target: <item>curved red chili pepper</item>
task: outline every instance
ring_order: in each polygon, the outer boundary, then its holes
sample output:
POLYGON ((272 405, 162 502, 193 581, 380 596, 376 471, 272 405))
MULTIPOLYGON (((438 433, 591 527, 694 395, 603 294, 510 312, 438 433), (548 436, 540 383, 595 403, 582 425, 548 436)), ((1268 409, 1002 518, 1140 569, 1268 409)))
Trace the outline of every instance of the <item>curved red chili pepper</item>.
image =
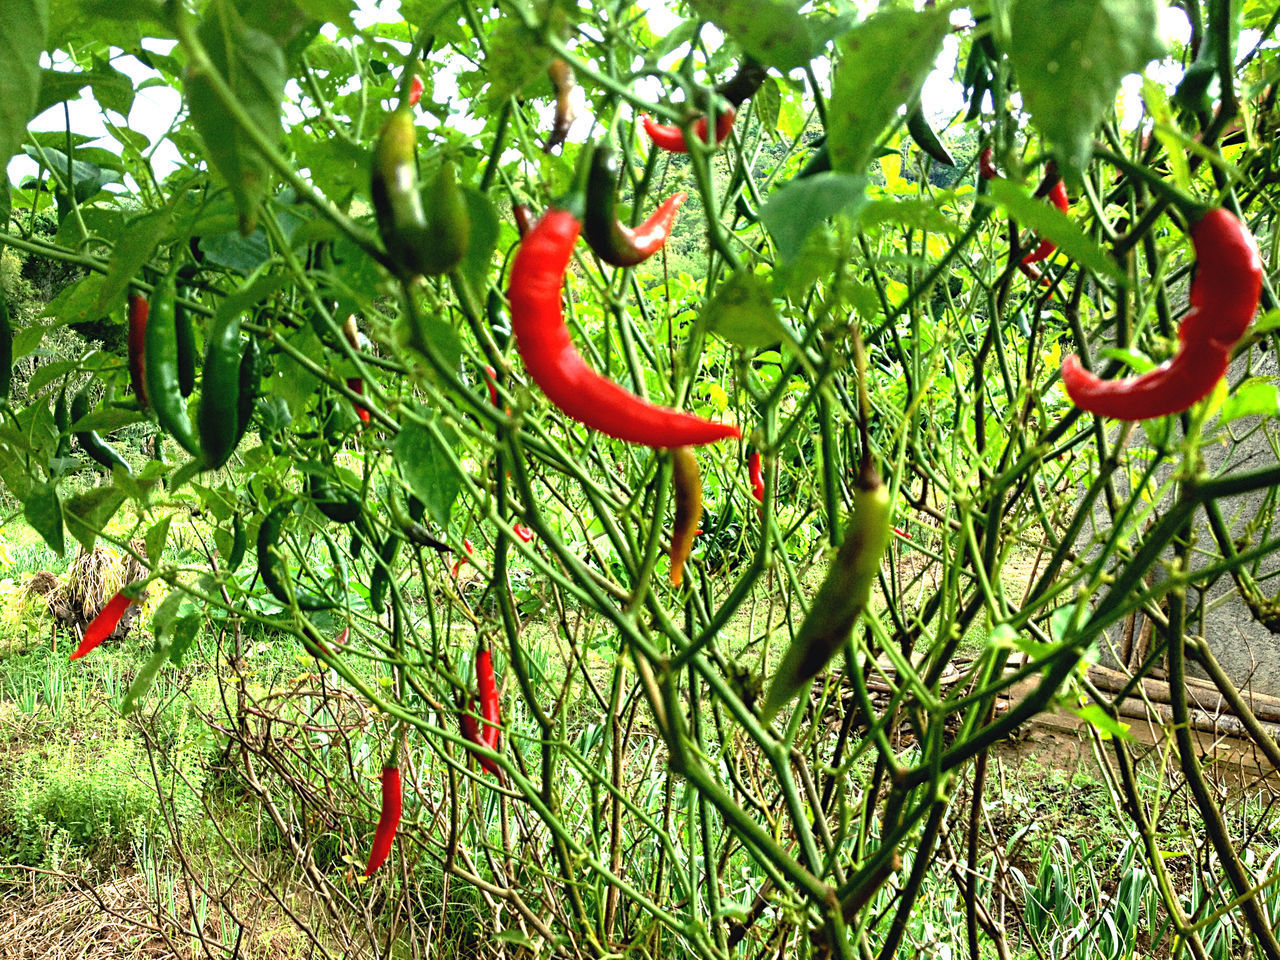
MULTIPOLYGON (((349 389, 358 394, 363 394, 363 382, 361 377, 349 377, 346 382, 349 389)), ((370 422, 370 412, 366 407, 353 401, 353 407, 358 417, 361 421, 366 423, 370 422)))
POLYGON ((748 456, 748 465, 749 479, 751 483, 753 497, 763 503, 764 495, 764 483, 762 475, 761 458, 759 452, 753 451, 748 456))
POLYGON ((530 528, 519 523, 515 523, 512 528, 518 538, 527 543, 533 540, 534 536, 534 532, 530 528))
POLYGON ((468 562, 466 558, 474 553, 470 540, 464 539, 463 543, 467 556, 460 557, 452 567, 451 576, 455 580, 462 565, 468 562))
MULTIPOLYGON (((653 143, 657 146, 670 152, 687 153, 688 147, 682 128, 675 125, 659 124, 647 114, 641 116, 642 125, 653 143)), ((735 113, 734 109, 726 109, 717 115, 715 135, 715 145, 719 145, 728 135, 734 123, 735 113)), ((693 136, 703 143, 707 142, 707 117, 699 118, 693 125, 693 136)))
POLYGON ((521 244, 511 267, 509 294, 513 330, 519 352, 531 378, 560 410, 575 420, 618 440, 658 448, 698 445, 741 435, 738 428, 647 402, 589 368, 570 340, 561 305, 561 286, 581 225, 570 211, 553 209, 547 212, 521 244))
POLYGON ((418 104, 424 91, 424 83, 421 77, 415 74, 412 79, 410 88, 407 99, 408 106, 412 107, 418 104))
POLYGON ((93 650, 115 629, 123 615, 133 601, 122 592, 118 592, 106 604, 86 629, 81 643, 70 656, 70 660, 81 658, 93 650))
POLYGON ((145 356, 146 327, 149 313, 149 302, 145 297, 131 292, 128 299, 128 328, 127 347, 131 386, 140 403, 144 408, 148 406, 148 397, 146 389, 145 356))
POLYGON ((399 767, 389 766, 383 768, 381 776, 381 809, 367 866, 365 872, 366 877, 371 875, 387 860, 402 814, 402 788, 399 767))
MULTIPOLYGON (((1027 265, 1046 259, 1056 250, 1056 245, 1052 240, 1042 239, 1035 250, 1023 257, 1022 264, 1027 265)), ((1050 200, 1061 212, 1066 213, 1069 208, 1069 201, 1064 184, 1059 177, 1050 189, 1047 195, 1050 200)))
POLYGON ((496 384, 497 378, 496 370, 490 365, 485 365, 484 371, 491 403, 494 407, 499 407, 499 402, 497 388, 496 384))
POLYGON ((1262 267, 1255 240, 1245 226, 1233 215, 1221 208, 1210 211, 1190 230, 1197 261, 1197 271, 1190 293, 1191 308, 1179 328, 1180 348, 1176 355, 1154 370, 1140 376, 1106 381, 1083 369, 1076 355, 1067 356, 1062 365, 1062 381, 1072 402, 1083 411, 1123 420, 1143 420, 1184 411, 1210 393, 1228 369, 1231 349, 1243 335, 1256 311, 1261 291, 1262 267))

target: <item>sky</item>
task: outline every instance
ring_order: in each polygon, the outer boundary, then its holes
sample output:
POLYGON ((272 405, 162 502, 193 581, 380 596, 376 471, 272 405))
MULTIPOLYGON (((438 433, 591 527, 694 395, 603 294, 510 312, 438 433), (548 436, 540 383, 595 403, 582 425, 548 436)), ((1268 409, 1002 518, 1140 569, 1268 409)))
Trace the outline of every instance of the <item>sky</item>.
MULTIPOLYGON (((162 181, 179 163, 177 151, 165 138, 182 105, 177 91, 167 86, 155 85, 138 90, 126 125, 148 137, 155 149, 152 160, 157 175, 162 181)), ((954 78, 959 41, 954 35, 947 38, 936 68, 925 83, 922 100, 935 124, 952 118, 962 106, 962 87, 954 78)), ((119 146, 105 128, 98 106, 88 90, 68 105, 74 131, 101 138, 91 145, 119 151, 119 146)), ((396 19, 400 0, 357 0, 358 11, 354 18, 358 27, 396 19)), ((1121 96, 1121 116, 1136 118, 1141 114, 1141 77, 1131 76, 1125 79, 1121 96)), ((650 0, 646 5, 651 28, 659 35, 669 32, 680 21, 660 0, 650 0)), ((1167 39, 1184 42, 1189 32, 1184 13, 1167 7, 1164 28, 1167 39)), ((61 103, 40 115, 29 125, 34 131, 64 130, 66 121, 61 103)), ((134 78, 136 85, 151 75, 151 71, 132 56, 121 56, 115 58, 112 65, 134 78)), ((11 160, 7 169, 12 182, 19 183, 37 171, 35 162, 20 154, 11 160)), ((1172 87, 1177 81, 1180 70, 1157 66, 1147 75, 1172 87)), ((147 41, 143 46, 158 53, 167 53, 174 44, 170 41, 147 41)), ((582 90, 577 89, 577 114, 583 115, 582 90)), ((59 62, 45 65, 68 70, 65 57, 59 62)), ((641 92, 656 98, 660 91, 656 89, 641 92)), ((1241 48, 1254 41, 1242 35, 1241 48)), ((456 117, 454 123, 464 122, 466 118, 456 117)), ((295 109, 292 120, 301 119, 295 109)), ((286 105, 286 124, 291 119, 286 105)), ((958 13, 962 23, 966 13, 958 13)))

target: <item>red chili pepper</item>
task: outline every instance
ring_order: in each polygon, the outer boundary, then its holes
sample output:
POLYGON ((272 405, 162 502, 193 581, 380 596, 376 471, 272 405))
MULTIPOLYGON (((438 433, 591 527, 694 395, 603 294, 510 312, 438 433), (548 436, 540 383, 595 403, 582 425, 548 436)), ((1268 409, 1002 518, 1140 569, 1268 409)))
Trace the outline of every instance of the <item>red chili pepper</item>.
POLYGON ((131 292, 128 299, 128 333, 127 342, 131 387, 144 409, 149 404, 146 386, 145 361, 145 336, 149 310, 149 302, 145 297, 131 292))
POLYGON ((497 379, 497 374, 495 369, 490 364, 484 367, 491 403, 495 407, 499 407, 499 401, 496 383, 497 379))
POLYGON ((484 726, 481 732, 482 743, 491 749, 497 750, 500 730, 500 718, 499 701, 491 651, 486 647, 477 653, 476 664, 477 689, 480 702, 480 713, 484 726))
POLYGON ((740 436, 739 428, 647 402, 589 368, 570 340, 561 305, 561 286, 581 225, 570 211, 553 209, 546 213, 518 248, 511 270, 509 292, 513 329, 520 354, 530 376, 554 404, 568 416, 607 435, 623 441, 658 448, 697 445, 740 436))
MULTIPOLYGON (((464 737, 473 743, 497 749, 497 738, 492 745, 485 743, 480 732, 478 722, 475 716, 475 701, 474 697, 469 700, 467 711, 459 715, 464 737)), ((476 754, 476 758, 482 769, 495 775, 501 781, 505 781, 505 776, 500 766, 490 758, 476 754)))
MULTIPOLYGON (((1046 178, 1051 177, 1057 178, 1047 193, 1048 198, 1061 212, 1066 213, 1069 208, 1069 199, 1064 185, 1056 170, 1054 165, 1046 174, 1046 178)), ((1056 250, 1056 245, 1052 240, 1042 239, 1035 250, 1023 257, 1022 264, 1026 265, 1046 259, 1056 250)))
MULTIPOLYGON (((363 395, 363 382, 361 377, 349 377, 346 382, 349 389, 358 394, 363 395)), ((357 415, 361 421, 366 423, 370 422, 370 412, 366 407, 353 401, 353 407, 357 415)))
POLYGON ((410 88, 407 99, 407 102, 410 107, 416 106, 419 102, 424 91, 424 83, 421 77, 415 74, 412 79, 410 88))
POLYGON ((527 543, 533 540, 534 536, 534 532, 530 528, 519 523, 514 523, 513 530, 518 538, 527 543))
MULTIPOLYGON (((457 560, 453 566, 451 573, 451 577, 456 579, 461 566, 467 562, 467 557, 463 556, 457 560)), ((468 556, 473 554, 473 548, 470 540, 464 539, 464 548, 468 556)))
POLYGON ((764 483, 762 475, 761 458, 759 452, 753 451, 749 454, 748 461, 749 478, 752 485, 752 496, 759 501, 763 503, 764 495, 764 483))
MULTIPOLYGON (((687 153, 688 147, 682 128, 675 125, 659 124, 645 113, 641 118, 645 131, 655 145, 670 152, 687 153)), ((726 109, 717 115, 715 135, 715 145, 719 145, 728 135, 734 123, 735 113, 734 109, 726 109)), ((707 119, 704 115, 694 122, 693 129, 693 136, 704 144, 707 140, 707 119)))
POLYGON ((83 657, 97 647, 115 629, 123 615, 133 601, 122 592, 118 592, 106 604, 86 629, 81 643, 70 656, 70 661, 83 657))
POLYGON ((335 645, 339 646, 343 646, 348 642, 349 636, 349 627, 345 626, 343 628, 334 640, 335 645))
POLYGON ((1180 350, 1161 366, 1141 376, 1105 381, 1083 369, 1076 354, 1068 356, 1062 364, 1062 379, 1068 395, 1080 410, 1122 420, 1143 420, 1184 411, 1211 392, 1228 369, 1232 347, 1243 336, 1257 308, 1261 292, 1262 266, 1255 240, 1245 226, 1229 212, 1220 208, 1212 210, 1192 227, 1191 236, 1198 266, 1190 294, 1191 308, 1179 327, 1180 350))
POLYGON ((400 772, 396 766, 388 766, 383 768, 381 776, 381 809, 367 866, 365 872, 366 878, 379 868, 389 855, 402 813, 402 790, 400 772))
POLYGON ((995 178, 999 176, 998 172, 993 164, 993 148, 989 146, 981 151, 979 159, 979 174, 982 179, 987 180, 995 178))
POLYGON ((892 532, 898 536, 907 539, 912 539, 911 534, 896 526, 892 526, 892 532))

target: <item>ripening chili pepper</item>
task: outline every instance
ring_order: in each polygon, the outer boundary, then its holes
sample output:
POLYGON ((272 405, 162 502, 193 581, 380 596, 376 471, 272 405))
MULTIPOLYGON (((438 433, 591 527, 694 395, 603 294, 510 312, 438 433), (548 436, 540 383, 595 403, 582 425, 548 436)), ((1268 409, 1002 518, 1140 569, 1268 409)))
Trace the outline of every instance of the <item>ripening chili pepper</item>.
POLYGON ((1211 209, 1190 230, 1198 267, 1190 291, 1191 308, 1179 325, 1179 352, 1155 369, 1140 376, 1104 381, 1083 368, 1075 353, 1063 360, 1062 380, 1070 399, 1079 409, 1098 415, 1125 420, 1143 420, 1184 411, 1210 393, 1229 367, 1231 349, 1244 334, 1259 304, 1262 279, 1262 266, 1255 239, 1244 224, 1226 209, 1211 209))
POLYGON ((407 98, 407 103, 409 107, 413 107, 418 104, 423 94, 425 88, 424 83, 420 75, 415 74, 412 78, 407 98))
POLYGON ((188 415, 186 401, 182 392, 179 371, 179 344, 176 319, 176 292, 173 276, 166 276, 154 289, 149 318, 145 330, 145 371, 146 392, 160 427, 177 441, 181 447, 194 457, 201 457, 202 450, 188 415))
MULTIPOLYGON (((657 146, 670 152, 687 153, 688 147, 682 128, 676 125, 659 124, 645 113, 641 118, 642 125, 653 143, 657 146)), ((735 109, 727 108, 716 116, 715 145, 722 143, 732 129, 735 117, 735 109)), ((708 120, 704 115, 693 123, 692 136, 702 143, 707 143, 708 120)))
POLYGON ((385 861, 389 855, 402 813, 402 788, 400 771, 397 766, 390 765, 384 767, 381 774, 381 809, 365 873, 366 877, 372 875, 385 861))
POLYGON ((685 191, 677 192, 662 203, 648 219, 635 228, 624 226, 617 218, 615 205, 620 168, 617 152, 602 145, 595 148, 590 161, 583 234, 589 246, 605 262, 615 266, 628 267, 641 263, 662 248, 668 239, 678 212, 689 196, 685 191))
POLYGON ((574 85, 574 75, 570 66, 563 58, 557 57, 552 60, 548 68, 548 75, 554 89, 556 101, 553 124, 543 151, 548 152, 554 148, 564 143, 575 116, 571 101, 571 96, 574 85))
POLYGON ((453 566, 451 572, 451 577, 456 579, 462 565, 468 562, 466 558, 474 553, 470 540, 464 539, 463 543, 466 553, 466 555, 458 559, 453 566))
POLYGON ((7 297, 2 287, 0 287, 0 402, 7 403, 10 393, 12 377, 13 343, 13 333, 7 297))
POLYGON ((727 81, 718 85, 715 89, 716 94, 724 98, 735 109, 744 101, 751 98, 758 91, 767 75, 767 68, 750 56, 746 56, 735 74, 727 81))
POLYGON ((149 301, 140 294, 131 292, 128 298, 128 336, 127 341, 128 357, 131 385, 134 392, 143 408, 148 406, 145 370, 146 357, 145 353, 146 331, 149 309, 149 301))
POLYGON ((513 528, 514 532, 521 541, 526 543, 531 542, 534 538, 534 532, 528 527, 519 523, 514 523, 513 528))
POLYGON ((205 469, 216 469, 224 465, 232 454, 239 439, 240 429, 239 405, 242 350, 239 316, 234 314, 216 319, 207 339, 201 386, 201 398, 197 416, 200 446, 203 452, 205 469))
MULTIPOLYGON (((471 742, 483 746, 487 746, 495 750, 497 749, 497 738, 493 744, 486 743, 480 730, 479 723, 475 715, 476 709, 475 697, 471 697, 466 711, 460 713, 460 724, 465 738, 471 742)), ((481 768, 499 778, 500 781, 505 781, 505 776, 500 766, 490 758, 477 753, 474 755, 481 768)))
POLYGON ((788 647, 768 689, 761 712, 766 723, 808 684, 846 643, 855 624, 870 602, 872 588, 891 534, 892 506, 887 488, 872 464, 865 463, 853 492, 854 509, 846 530, 844 540, 798 632, 788 647))
MULTIPOLYGON (((357 416, 362 422, 367 423, 371 421, 371 415, 369 410, 365 405, 353 402, 353 407, 357 416)), ((359 377, 350 377, 345 380, 348 388, 357 394, 363 395, 363 380, 359 377)))
POLYGON ((513 215, 519 236, 522 239, 526 236, 532 227, 533 223, 533 215, 530 207, 525 204, 517 204, 513 206, 513 215))
POLYGON ((118 592, 105 605, 86 629, 81 643, 68 659, 73 660, 83 657, 94 649, 114 631, 125 612, 134 601, 122 592, 118 592))
POLYGON ((981 179, 986 180, 992 179, 998 177, 999 175, 993 163, 993 147, 987 146, 981 152, 979 158, 979 174, 981 179))
POLYGON ((759 501, 763 503, 764 495, 764 484, 760 454, 756 451, 752 451, 748 458, 748 467, 749 479, 752 486, 752 496, 759 501))
MULTIPOLYGON (((1046 190, 1043 184, 1036 194, 1046 195, 1056 208, 1065 214, 1069 208, 1069 200, 1065 187, 1057 170, 1056 163, 1050 161, 1046 168, 1045 181, 1053 180, 1046 190)), ((1053 241, 1042 238, 1037 247, 1021 259, 1022 264, 1027 265, 1047 259, 1056 249, 1056 245, 1053 241)))
MULTIPOLYGON (((95 430, 80 430, 75 432, 75 438, 86 455, 109 470, 116 466, 121 467, 127 474, 132 472, 130 466, 117 451, 105 442, 95 430)), ((73 424, 89 415, 88 383, 75 396, 72 400, 70 418, 73 424)))
POLYGON ((496 751, 499 743, 500 727, 500 707, 491 651, 486 647, 478 651, 475 662, 478 698, 480 702, 480 714, 483 726, 480 733, 483 744, 496 751))
POLYGON ((681 586, 683 577, 683 567, 690 554, 703 512, 702 485, 698 464, 690 448, 679 447, 672 450, 675 512, 670 551, 670 582, 673 587, 681 586))
POLYGON ((293 601, 300 610, 311 611, 331 609, 336 606, 334 602, 295 588, 288 578, 287 570, 277 545, 284 521, 291 511, 293 503, 284 501, 275 506, 266 516, 260 525, 257 540, 257 558, 259 575, 264 585, 276 600, 287 607, 293 601))
POLYGON ((589 368, 570 340, 561 305, 561 287, 579 230, 579 220, 568 209, 550 209, 520 245, 511 268, 509 291, 513 327, 518 349, 530 377, 562 412, 585 425, 622 441, 659 448, 696 445, 741 435, 737 427, 705 420, 690 414, 649 403, 589 368))

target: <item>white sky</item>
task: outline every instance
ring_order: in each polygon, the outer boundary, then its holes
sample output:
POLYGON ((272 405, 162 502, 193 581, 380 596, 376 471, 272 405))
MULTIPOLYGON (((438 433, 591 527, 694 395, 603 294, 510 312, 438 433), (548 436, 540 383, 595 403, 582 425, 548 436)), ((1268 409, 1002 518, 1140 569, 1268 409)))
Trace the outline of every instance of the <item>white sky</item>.
MULTIPOLYGON (((178 153, 165 137, 182 105, 177 90, 157 84, 137 91, 127 123, 129 128, 148 137, 155 151, 151 159, 157 175, 162 180, 178 165, 178 153)), ((954 35, 947 37, 937 67, 925 83, 923 99, 935 123, 949 119, 962 107, 962 87, 954 77, 959 41, 954 35)), ((119 151, 119 144, 108 134, 97 105, 88 90, 68 105, 73 131, 97 138, 89 145, 119 151)), ((359 10, 355 18, 358 27, 396 20, 400 0, 357 0, 359 10)), ((1141 77, 1131 76, 1124 80, 1120 101, 1121 117, 1138 117, 1141 112, 1141 77)), ((668 32, 680 21, 660 0, 648 0, 649 24, 658 36, 668 32)), ((1189 31, 1184 13, 1167 7, 1163 25, 1166 39, 1185 42, 1189 31)), ((66 123, 62 104, 55 105, 33 120, 29 128, 39 131, 63 131, 66 123)), ((139 83, 153 73, 134 57, 121 55, 112 60, 113 65, 139 83)), ((36 164, 21 153, 10 161, 7 172, 15 185, 38 170, 36 164)), ((1181 74, 1179 68, 1160 65, 1148 70, 1149 77, 1172 88, 1181 74)), ((172 42, 148 41, 145 48, 165 54, 172 48, 172 42)), ((585 114, 581 89, 576 90, 578 116, 585 114)), ((294 109, 291 117, 286 104, 286 123, 301 117, 294 109)), ((466 115, 455 115, 451 122, 462 127, 466 115)), ((1257 40, 1241 36, 1241 49, 1257 40)), ((655 89, 641 91, 656 98, 661 91, 655 89)), ((296 97, 297 89, 290 89, 287 95, 296 97)), ((65 59, 55 66, 67 68, 65 59)), ((476 118, 477 130, 484 118, 476 118)))

